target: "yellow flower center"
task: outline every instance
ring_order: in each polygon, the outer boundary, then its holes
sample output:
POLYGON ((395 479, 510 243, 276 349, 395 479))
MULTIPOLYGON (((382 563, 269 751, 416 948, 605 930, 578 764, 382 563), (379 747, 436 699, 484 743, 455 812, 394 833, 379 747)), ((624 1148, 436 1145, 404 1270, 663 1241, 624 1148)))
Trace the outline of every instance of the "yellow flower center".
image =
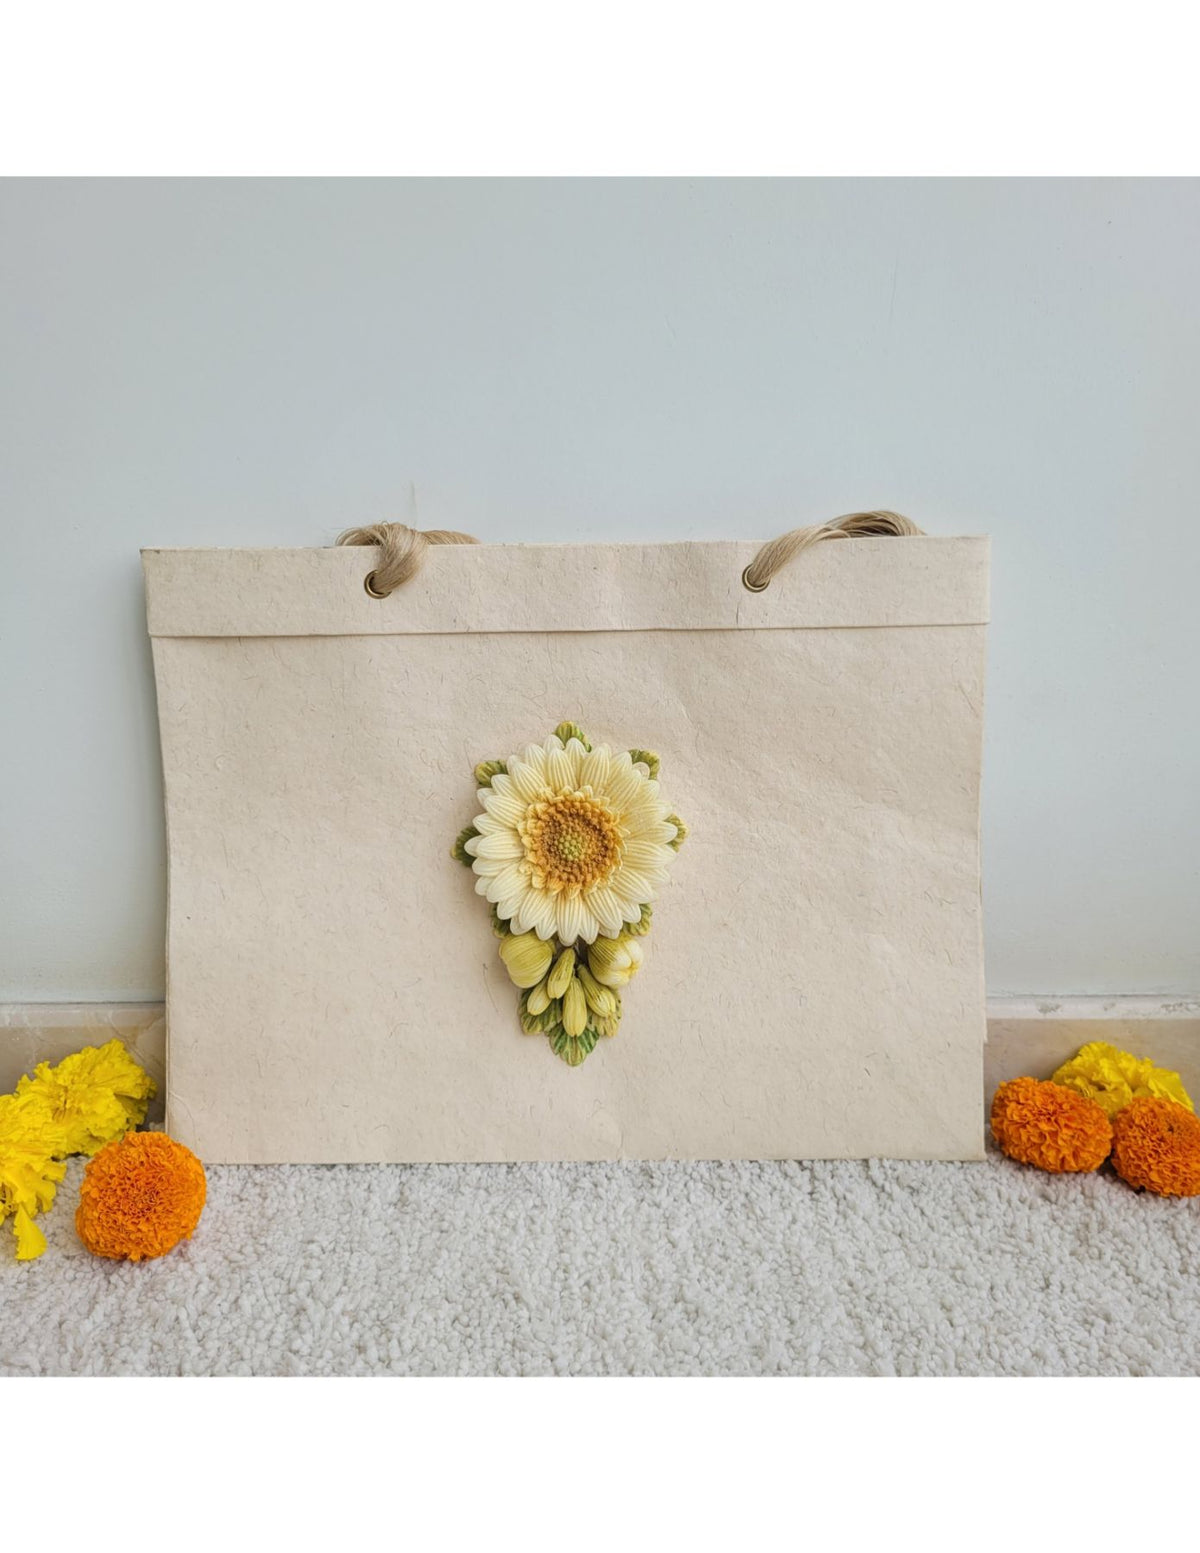
POLYGON ((553 892, 565 891, 573 895, 603 882, 618 865, 621 855, 621 830, 608 808, 585 792, 573 792, 533 803, 518 826, 531 879, 537 888, 553 892))

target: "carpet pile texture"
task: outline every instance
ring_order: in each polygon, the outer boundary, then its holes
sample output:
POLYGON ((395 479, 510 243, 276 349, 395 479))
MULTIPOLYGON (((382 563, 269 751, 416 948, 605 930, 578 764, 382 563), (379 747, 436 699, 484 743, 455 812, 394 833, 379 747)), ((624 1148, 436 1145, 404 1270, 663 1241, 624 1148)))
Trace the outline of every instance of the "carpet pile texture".
POLYGON ((0 1374, 21 1375, 1192 1375, 1200 1372, 1200 1202, 1163 1201, 1135 1193, 1110 1174, 1055 1179, 991 1155, 984 1164, 814 1163, 210 1168, 208 1204, 194 1239, 161 1261, 130 1266, 91 1258, 72 1228, 81 1164, 74 1161, 44 1226, 51 1245, 39 1262, 15 1264, 6 1226, 0 1260, 0 1374))

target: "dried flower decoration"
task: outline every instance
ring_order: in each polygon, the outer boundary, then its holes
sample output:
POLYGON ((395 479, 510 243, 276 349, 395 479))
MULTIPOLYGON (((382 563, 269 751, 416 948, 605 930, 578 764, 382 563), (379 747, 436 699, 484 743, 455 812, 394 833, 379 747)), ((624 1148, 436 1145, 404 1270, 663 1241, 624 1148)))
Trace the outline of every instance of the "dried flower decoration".
POLYGON ((686 835, 686 828, 659 794, 659 757, 645 750, 614 752, 606 745, 594 747, 576 723, 562 723, 542 745, 532 744, 508 759, 482 761, 474 770, 482 812, 456 839, 451 854, 477 875, 476 891, 492 905, 494 931, 501 937, 500 956, 520 993, 519 1018, 526 1033, 546 1034, 555 1053, 573 1067, 583 1062, 601 1037, 615 1036, 621 1018, 620 990, 643 963, 641 939, 649 932, 652 901, 686 835))

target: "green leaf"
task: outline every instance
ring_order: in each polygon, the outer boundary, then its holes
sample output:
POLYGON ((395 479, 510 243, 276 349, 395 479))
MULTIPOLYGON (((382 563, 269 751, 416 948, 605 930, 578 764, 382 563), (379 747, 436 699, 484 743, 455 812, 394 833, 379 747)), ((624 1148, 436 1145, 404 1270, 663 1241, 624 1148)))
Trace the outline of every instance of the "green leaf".
POLYGON ((482 761, 474 767, 474 778, 478 788, 490 787, 495 776, 506 773, 507 769, 505 762, 500 760, 482 761))
POLYGON ((672 813, 667 816, 667 822, 676 826, 677 835, 667 844, 673 849, 678 851, 689 834, 688 828, 678 815, 672 813))
POLYGON ((562 1003, 560 999, 553 999, 541 1014, 533 1015, 528 1013, 527 1007, 529 992, 536 989, 530 989, 520 994, 520 1010, 519 1015, 522 1028, 527 1034, 542 1033, 552 1033, 557 1026, 561 1030, 562 1003))
POLYGON ((660 759, 658 755, 649 751, 633 749, 629 751, 632 760, 635 764, 639 763, 644 764, 649 768, 649 772, 651 780, 657 780, 660 769, 660 759))
POLYGON ((560 1025, 550 1038, 550 1044, 555 1053, 570 1066, 579 1066, 594 1049, 598 1038, 594 1029, 588 1027, 577 1037, 568 1036, 560 1025))
POLYGON ((496 937, 501 939, 511 934, 511 927, 510 922, 503 919, 499 916, 496 906, 492 904, 491 911, 493 932, 496 937))
POLYGON ((465 844, 480 834, 473 823, 463 829, 458 836, 451 850, 451 857, 468 867, 472 866, 474 859, 465 851, 465 844))
POLYGON ((627 923, 622 926, 622 933, 632 936, 644 936, 649 933, 651 927, 652 911, 651 905, 647 903, 641 906, 641 915, 639 921, 631 924, 627 923))

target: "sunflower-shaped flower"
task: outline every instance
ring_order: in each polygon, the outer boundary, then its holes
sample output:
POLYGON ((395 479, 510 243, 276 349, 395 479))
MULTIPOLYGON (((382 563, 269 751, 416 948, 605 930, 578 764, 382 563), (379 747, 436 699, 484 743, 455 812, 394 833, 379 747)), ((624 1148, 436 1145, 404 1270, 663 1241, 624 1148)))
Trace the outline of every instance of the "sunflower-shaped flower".
POLYGON ((657 886, 666 880, 681 827, 662 798, 650 763, 633 757, 645 752, 613 752, 606 744, 589 749, 578 735, 564 739, 557 733, 507 760, 478 795, 485 811, 474 819, 475 835, 463 843, 478 879, 476 886, 515 933, 535 932, 540 939, 571 945, 580 939, 591 945, 601 934, 615 938, 625 925, 640 922, 643 906, 653 901, 657 886))
POLYGON ((502 959, 514 985, 520 989, 519 1018, 525 1033, 546 1035, 554 1052, 572 1067, 582 1064, 601 1038, 616 1035, 623 1009, 620 995, 644 960, 641 940, 650 931, 651 902, 686 834, 686 826, 659 795, 658 756, 643 750, 615 752, 605 744, 594 748, 577 724, 563 723, 542 745, 532 744, 510 759, 482 761, 474 770, 482 812, 457 838, 451 854, 476 874, 476 891, 490 901, 502 959))

